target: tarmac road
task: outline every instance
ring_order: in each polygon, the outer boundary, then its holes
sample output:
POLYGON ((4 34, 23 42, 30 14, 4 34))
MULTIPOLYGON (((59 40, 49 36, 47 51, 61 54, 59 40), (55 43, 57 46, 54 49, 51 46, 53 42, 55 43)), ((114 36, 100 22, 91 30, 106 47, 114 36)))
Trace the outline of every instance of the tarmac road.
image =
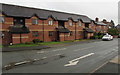
MULTIPOLYGON (((41 60, 40 62, 36 62, 32 64, 26 65, 15 67, 9 70, 4 70, 3 73, 92 73, 97 70, 101 66, 112 59, 114 57, 118 55, 118 39, 115 39, 111 41, 98 41, 94 42, 86 43, 81 44, 79 43, 72 45, 61 47, 47 49, 39 50, 26 51, 10 52, 3 52, 3 66, 7 64, 12 62, 16 62, 25 60, 30 59, 38 59, 45 58, 45 60, 41 60), (58 59, 56 55, 61 55, 60 54, 64 56, 58 59)), ((118 72, 117 70, 116 72, 118 72)))

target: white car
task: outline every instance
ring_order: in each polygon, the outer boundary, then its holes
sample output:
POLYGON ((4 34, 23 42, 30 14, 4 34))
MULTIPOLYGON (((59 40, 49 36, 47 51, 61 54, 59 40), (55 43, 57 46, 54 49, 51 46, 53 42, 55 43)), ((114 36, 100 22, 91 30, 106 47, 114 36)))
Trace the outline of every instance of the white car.
POLYGON ((109 35, 104 35, 102 38, 102 40, 113 40, 113 36, 109 35))

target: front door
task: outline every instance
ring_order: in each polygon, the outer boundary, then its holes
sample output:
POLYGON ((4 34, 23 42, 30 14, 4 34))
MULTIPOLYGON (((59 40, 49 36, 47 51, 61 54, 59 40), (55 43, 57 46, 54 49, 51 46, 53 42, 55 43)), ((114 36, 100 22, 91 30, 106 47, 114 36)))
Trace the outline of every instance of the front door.
POLYGON ((60 41, 60 38, 58 30, 56 33, 56 41, 60 41))
POLYGON ((82 38, 87 39, 87 32, 85 31, 84 30, 83 35, 84 37, 82 38))

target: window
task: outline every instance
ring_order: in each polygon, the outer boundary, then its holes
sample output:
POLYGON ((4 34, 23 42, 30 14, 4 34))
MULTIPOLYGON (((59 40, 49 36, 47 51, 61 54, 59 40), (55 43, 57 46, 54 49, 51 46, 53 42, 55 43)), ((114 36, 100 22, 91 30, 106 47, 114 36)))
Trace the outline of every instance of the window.
POLYGON ((101 26, 98 27, 101 29, 101 26))
POLYGON ((104 28, 105 29, 106 29, 105 25, 104 28))
POLYGON ((94 23, 92 22, 91 26, 94 26, 94 23))
POLYGON ((69 22, 69 25, 72 26, 72 22, 69 22))
POLYGON ((82 35, 84 33, 81 31, 79 31, 79 35, 82 35))
POLYGON ((25 25, 25 19, 23 18, 14 18, 14 25, 25 25))
POLYGON ((74 35, 73 34, 72 30, 71 32, 70 30, 70 36, 74 35))
POLYGON ((32 19, 32 24, 38 24, 38 19, 32 19))
POLYGON ((48 23, 48 25, 53 25, 53 21, 51 20, 49 20, 48 23))
POLYGON ((3 38, 4 38, 5 34, 4 36, 4 32, 0 31, 0 37, 3 38))
POLYGON ((3 16, 0 16, 0 23, 4 23, 5 21, 3 16))
POLYGON ((39 35, 38 31, 34 31, 33 33, 32 31, 32 36, 34 37, 38 37, 39 35))
POLYGON ((49 31, 49 36, 53 36, 53 31, 49 31))
POLYGON ((81 26, 82 26, 82 23, 80 21, 78 25, 81 26))

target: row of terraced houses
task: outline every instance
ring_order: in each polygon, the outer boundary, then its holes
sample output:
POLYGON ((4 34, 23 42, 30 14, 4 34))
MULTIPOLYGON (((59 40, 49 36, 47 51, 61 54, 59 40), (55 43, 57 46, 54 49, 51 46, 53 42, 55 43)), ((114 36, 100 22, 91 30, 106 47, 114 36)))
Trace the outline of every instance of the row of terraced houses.
POLYGON ((90 19, 88 16, 76 14, 68 13, 64 12, 54 11, 42 9, 26 7, 13 5, 5 4, 0 4, 0 8, 1 6, 2 8, 0 11, 0 33, 1 37, 0 38, 3 45, 9 45, 10 43, 14 44, 30 42, 35 39, 38 39, 44 42, 57 41, 64 41, 82 39, 88 39, 95 34, 94 33, 94 32, 99 33, 107 33, 108 27, 109 22, 105 21, 107 20, 99 21, 99 18, 97 18, 94 20, 90 19))

